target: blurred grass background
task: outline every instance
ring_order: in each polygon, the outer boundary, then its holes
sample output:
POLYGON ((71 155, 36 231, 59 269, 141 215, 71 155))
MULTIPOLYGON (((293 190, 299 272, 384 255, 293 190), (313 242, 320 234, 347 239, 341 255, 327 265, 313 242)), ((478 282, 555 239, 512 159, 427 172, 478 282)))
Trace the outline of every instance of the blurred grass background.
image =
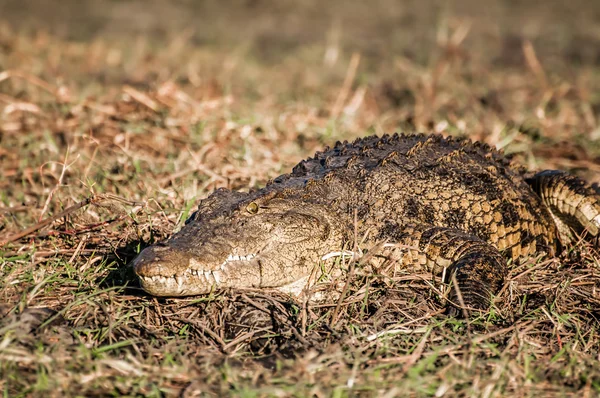
POLYGON ((124 40, 140 35, 160 42, 170 35, 185 32, 187 39, 195 45, 233 50, 242 47, 251 55, 265 62, 279 62, 300 49, 339 43, 343 51, 357 51, 377 66, 399 54, 425 65, 442 36, 459 23, 468 23, 470 31, 464 45, 472 56, 492 59, 504 66, 522 65, 523 61, 518 44, 524 39, 531 40, 542 63, 552 62, 552 66, 575 64, 595 64, 600 63, 598 21, 600 17, 600 4, 591 0, 575 0, 567 2, 556 0, 540 1, 496 0, 483 2, 472 0, 418 0, 332 1, 324 2, 313 0, 290 1, 254 0, 200 1, 186 0, 168 1, 103 0, 89 1, 67 0, 62 1, 4 0, 0 5, 1 19, 21 31, 45 30, 64 39, 87 41, 100 37, 110 40, 124 40))

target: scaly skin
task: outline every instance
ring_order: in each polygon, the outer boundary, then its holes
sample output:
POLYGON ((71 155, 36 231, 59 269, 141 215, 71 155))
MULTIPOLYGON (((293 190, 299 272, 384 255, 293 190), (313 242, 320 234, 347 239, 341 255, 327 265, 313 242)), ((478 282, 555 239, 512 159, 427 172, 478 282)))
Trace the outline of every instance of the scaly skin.
MULTIPOLYGON (((145 249, 134 262, 135 270, 146 292, 159 296, 183 296, 209 293, 213 288, 280 287, 307 277, 324 255, 351 246, 355 231, 354 212, 358 217, 358 237, 365 238, 366 246, 384 243, 381 256, 394 260, 397 267, 429 272, 449 282, 456 278, 461 298, 466 305, 481 308, 488 307, 491 295, 499 290, 508 271, 507 258, 514 262, 542 252, 552 255, 558 250, 559 235, 563 245, 570 244, 575 235, 584 233, 593 241, 600 233, 600 197, 596 190, 577 178, 561 172, 545 171, 526 181, 523 170, 497 151, 477 142, 422 134, 369 137, 350 143, 339 143, 298 164, 292 171, 269 182, 265 188, 251 193, 241 193, 220 189, 205 199, 183 229, 168 240, 145 249)), ((449 299, 456 305, 459 297, 455 285, 449 299)))

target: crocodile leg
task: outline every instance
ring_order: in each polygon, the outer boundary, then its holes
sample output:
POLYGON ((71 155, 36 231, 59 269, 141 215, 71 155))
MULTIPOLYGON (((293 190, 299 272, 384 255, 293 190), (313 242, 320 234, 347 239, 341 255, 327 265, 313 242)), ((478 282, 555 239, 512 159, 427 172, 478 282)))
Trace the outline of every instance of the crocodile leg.
POLYGON ((400 227, 401 232, 387 238, 401 244, 396 244, 396 249, 386 245, 394 251, 390 255, 399 261, 403 266, 420 267, 430 271, 435 275, 442 276, 445 283, 457 283, 452 286, 448 297, 453 308, 460 308, 463 303, 467 308, 487 309, 490 304, 492 294, 497 293, 503 284, 508 271, 506 260, 495 247, 483 240, 471 234, 459 230, 443 227, 421 226, 400 227))
POLYGON ((546 170, 535 175, 527 181, 534 191, 538 194, 549 211, 557 227, 560 241, 564 247, 576 241, 577 236, 582 236, 592 242, 600 237, 600 190, 575 176, 562 171, 554 170, 546 170))

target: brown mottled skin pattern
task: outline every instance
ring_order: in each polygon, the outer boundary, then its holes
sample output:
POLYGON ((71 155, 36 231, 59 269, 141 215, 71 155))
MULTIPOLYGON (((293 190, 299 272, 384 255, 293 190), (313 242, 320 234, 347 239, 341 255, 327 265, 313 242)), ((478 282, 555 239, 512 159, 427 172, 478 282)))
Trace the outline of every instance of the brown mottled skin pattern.
POLYGON ((218 190, 202 202, 185 227, 167 241, 146 248, 134 262, 135 271, 147 293, 160 296, 183 296, 209 293, 213 288, 238 287, 280 287, 308 276, 324 255, 350 247, 355 235, 354 213, 358 220, 358 236, 366 247, 378 244, 383 247, 381 256, 394 260, 397 268, 425 272, 458 283, 459 298, 456 287, 451 290, 449 300, 457 306, 460 297, 466 305, 481 308, 488 306, 491 295, 499 290, 508 271, 507 260, 514 262, 539 253, 555 254, 561 245, 570 245, 578 233, 596 244, 600 231, 600 195, 597 189, 577 178, 560 171, 546 171, 525 179, 525 171, 499 152, 483 144, 467 140, 420 134, 368 137, 349 143, 339 143, 298 164, 292 171, 269 182, 265 188, 249 193, 218 190))

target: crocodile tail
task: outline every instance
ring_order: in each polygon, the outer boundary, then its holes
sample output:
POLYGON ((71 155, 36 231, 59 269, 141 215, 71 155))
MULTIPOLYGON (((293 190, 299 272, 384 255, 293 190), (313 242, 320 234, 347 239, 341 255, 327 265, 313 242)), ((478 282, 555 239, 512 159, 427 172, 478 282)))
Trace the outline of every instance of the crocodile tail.
POLYGON ((566 172, 555 170, 545 170, 526 180, 532 188, 541 198, 556 223, 561 244, 567 245, 576 241, 578 237, 583 237, 597 246, 600 236, 600 190, 597 186, 593 186, 581 179, 566 172))

